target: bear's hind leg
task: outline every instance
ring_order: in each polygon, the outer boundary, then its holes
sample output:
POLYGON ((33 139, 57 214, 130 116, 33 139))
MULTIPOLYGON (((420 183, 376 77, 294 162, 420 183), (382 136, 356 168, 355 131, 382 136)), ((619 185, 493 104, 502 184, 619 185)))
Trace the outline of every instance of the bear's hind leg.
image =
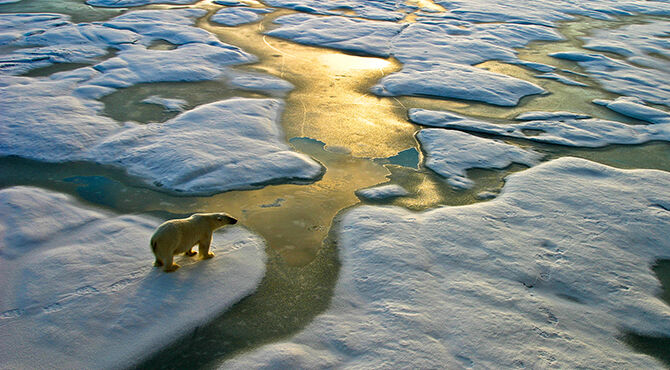
POLYGON ((163 266, 163 262, 158 258, 156 257, 155 261, 153 265, 154 267, 158 267, 163 266))
POLYGON ((165 261, 164 269, 163 267, 164 272, 171 272, 175 271, 180 268, 180 265, 173 263, 173 257, 171 254, 169 257, 165 258, 164 263, 165 261))
POLYGON ((187 256, 193 256, 197 254, 198 253, 194 251, 193 248, 192 248, 187 251, 183 253, 187 256))

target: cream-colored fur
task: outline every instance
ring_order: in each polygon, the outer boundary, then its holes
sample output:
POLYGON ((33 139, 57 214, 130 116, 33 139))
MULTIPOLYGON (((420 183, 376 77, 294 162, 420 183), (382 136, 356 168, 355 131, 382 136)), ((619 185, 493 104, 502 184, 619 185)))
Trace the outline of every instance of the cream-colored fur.
POLYGON ((173 256, 182 253, 188 256, 193 256, 197 253, 191 249, 197 244, 199 256, 204 259, 211 258, 215 255, 209 251, 213 231, 226 225, 235 224, 237 220, 224 213, 198 213, 184 219, 177 219, 166 221, 158 227, 151 239, 151 248, 156 258, 154 266, 163 266, 164 272, 171 272, 177 270, 180 266, 173 262, 173 256))

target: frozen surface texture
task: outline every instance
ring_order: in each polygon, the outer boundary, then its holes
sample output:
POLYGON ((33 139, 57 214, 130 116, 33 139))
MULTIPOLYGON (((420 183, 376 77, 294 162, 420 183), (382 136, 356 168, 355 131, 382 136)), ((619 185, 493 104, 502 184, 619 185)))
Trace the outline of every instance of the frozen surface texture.
POLYGON ((41 80, 30 78, 5 76, 0 83, 0 141, 0 156, 16 155, 27 158, 52 162, 82 160, 85 156, 85 152, 103 138, 121 129, 120 125, 110 118, 97 115, 103 104, 93 100, 75 96, 76 82, 69 80, 41 80))
POLYGON ((157 95, 153 95, 143 100, 142 99, 142 103, 150 104, 159 105, 163 107, 165 111, 172 112, 180 112, 184 111, 184 107, 188 105, 188 101, 181 99, 176 99, 164 98, 157 95))
POLYGON ((325 15, 344 15, 348 12, 352 12, 357 16, 364 18, 375 20, 398 21, 404 17, 404 11, 407 7, 401 2, 396 1, 382 0, 369 1, 355 0, 324 1, 320 0, 302 0, 298 1, 292 0, 268 0, 263 2, 269 6, 293 9, 301 12, 325 15))
POLYGON ((20 48, 4 55, 0 67, 0 74, 18 75, 33 69, 59 63, 91 63, 100 76, 91 76, 93 84, 115 87, 124 87, 137 83, 148 82, 210 80, 226 74, 225 66, 253 62, 256 58, 236 47, 220 42, 213 34, 194 26, 195 20, 207 13, 202 9, 176 9, 165 11, 148 10, 129 12, 102 23, 71 23, 66 16, 47 14, 0 14, 0 43, 20 48), (148 49, 154 41, 168 42, 174 45, 174 50, 154 50, 148 49), (117 55, 100 63, 99 59, 108 55, 110 49, 117 51, 117 55))
POLYGON ((278 122, 283 106, 280 101, 272 99, 256 99, 234 98, 227 100, 203 105, 182 114, 167 122, 133 127, 103 140, 87 154, 90 160, 113 165, 124 168, 130 173, 149 180, 155 185, 172 191, 207 194, 283 181, 310 181, 321 176, 322 167, 308 156, 292 151, 284 141, 278 122))
MULTIPOLYGON (((221 43, 213 34, 192 25, 196 19, 206 14, 205 10, 192 9, 148 10, 129 12, 103 23, 72 24, 63 15, 0 15, 0 40, 11 46, 40 45, 18 50, 24 53, 44 53, 52 48, 72 57, 67 61, 89 61, 94 65, 52 74, 45 78, 5 76, 0 84, 0 130, 0 155, 13 155, 50 162, 60 162, 84 160, 120 167, 154 185, 170 191, 206 194, 235 189, 243 189, 284 181, 305 182, 321 177, 322 167, 308 157, 291 151, 285 142, 278 123, 282 104, 277 100, 241 99, 219 102, 196 108, 166 123, 137 126, 131 123, 121 124, 101 114, 103 104, 96 100, 119 89, 143 83, 225 79, 233 86, 280 96, 294 88, 290 83, 275 77, 258 73, 233 72, 228 66, 256 61, 255 57, 236 47, 221 43), (173 44, 174 48, 161 51, 150 47, 156 40, 173 44), (108 48, 117 49, 116 55, 98 63, 91 59, 107 53, 108 48), (22 32, 10 32, 15 27, 22 32)), ((60 62, 51 56, 27 59, 20 63, 8 62, 0 65, 0 72, 9 75, 60 62)), ((153 97, 144 102, 163 105, 167 110, 182 111, 185 102, 153 97)), ((8 53, 15 62, 16 53, 8 53)))
POLYGON ((87 0, 86 3, 90 5, 104 7, 129 7, 142 6, 152 4, 167 4, 182 5, 189 4, 197 2, 197 0, 87 0))
MULTIPOLYGON (((402 23, 370 20, 350 18, 348 14, 339 14, 339 10, 349 10, 369 19, 360 10, 382 8, 394 12, 406 12, 414 8, 391 1, 341 1, 336 5, 311 0, 297 1, 273 0, 267 5, 292 8, 304 12, 331 16, 319 17, 307 14, 299 14, 280 17, 275 21, 282 26, 267 33, 301 43, 384 57, 393 56, 403 63, 402 71, 385 76, 372 91, 380 95, 426 95, 444 98, 482 101, 494 105, 516 105, 521 97, 541 93, 542 89, 526 81, 489 72, 471 66, 491 59, 520 65, 546 72, 536 77, 553 79, 569 85, 586 86, 585 84, 554 72, 552 66, 518 60, 516 48, 523 47, 531 41, 555 41, 563 38, 555 30, 558 21, 569 20, 575 15, 611 20, 616 16, 641 14, 654 15, 670 15, 670 6, 667 2, 649 1, 632 1, 614 2, 606 0, 584 2, 539 0, 510 4, 494 0, 472 1, 436 1, 446 11, 419 12, 415 23, 402 23), (465 90, 463 86, 472 87, 473 91, 465 90)), ((586 39, 586 47, 593 50, 615 52, 627 57, 627 61, 613 59, 603 55, 569 52, 554 55, 579 61, 605 88, 613 92, 637 97, 652 103, 670 105, 670 94, 665 81, 670 80, 668 60, 668 21, 653 20, 650 24, 627 26, 620 30, 603 30, 586 39)))
POLYGON ((542 155, 531 150, 526 150, 519 147, 496 140, 481 138, 461 131, 438 129, 423 129, 416 135, 422 148, 426 152, 425 165, 429 168, 447 179, 450 185, 456 188, 470 188, 474 183, 467 178, 466 170, 474 168, 495 169, 501 169, 507 167, 513 163, 518 163, 532 166, 540 162, 542 155))
POLYGON ((397 207, 360 207, 346 213, 338 227, 341 270, 330 309, 316 318, 303 332, 286 341, 269 345, 224 363, 226 369, 307 367, 324 368, 490 368, 509 367, 610 368, 615 367, 662 368, 656 359, 637 353, 616 338, 622 328, 652 335, 670 335, 670 308, 656 296, 661 286, 649 268, 656 258, 670 258, 670 240, 666 237, 670 221, 669 173, 650 170, 622 171, 572 157, 549 162, 509 177, 500 197, 484 203, 460 207, 445 207, 417 214, 397 207))
POLYGON ((395 184, 390 184, 371 188, 363 189, 356 191, 356 195, 364 199, 376 201, 399 197, 408 195, 410 193, 408 191, 399 185, 395 184))
POLYGON ((257 21, 262 18, 262 14, 268 12, 268 10, 261 8, 239 7, 235 7, 231 8, 225 8, 218 11, 210 18, 210 21, 227 26, 236 26, 257 21))
POLYGON ((385 57, 389 56, 391 39, 403 29, 403 25, 391 22, 369 21, 344 17, 320 17, 304 14, 296 14, 280 17, 275 21, 283 26, 267 33, 268 35, 287 39, 304 44, 315 45, 385 57))
POLYGON ((623 115, 645 121, 652 123, 670 123, 670 113, 645 105, 643 101, 639 99, 630 97, 620 97, 612 101, 604 100, 597 100, 593 102, 596 104, 603 105, 612 110, 623 115))
POLYGON ((503 137, 518 138, 539 142, 579 147, 601 147, 613 144, 640 144, 654 140, 663 141, 670 141, 670 123, 662 123, 650 125, 629 125, 621 122, 598 119, 574 119, 570 118, 558 120, 552 119, 531 121, 512 124, 497 124, 460 116, 453 113, 420 109, 410 109, 410 120, 418 124, 434 127, 450 128, 464 131, 498 135, 503 137))
POLYGON ((181 257, 176 261, 183 266, 176 272, 169 275, 152 266, 154 258, 149 246, 149 239, 160 221, 139 216, 118 216, 87 208, 65 195, 31 187, 15 187, 0 190, 0 231, 0 267, 3 272, 0 276, 0 326, 3 334, 0 338, 0 368, 119 368, 129 366, 226 309, 255 290, 264 274, 266 258, 262 239, 241 227, 229 227, 216 232, 212 244, 217 257, 202 262, 195 258, 181 257))
POLYGON ((528 121, 529 120, 550 120, 579 119, 592 118, 588 115, 570 112, 562 111, 550 112, 534 111, 529 112, 525 112, 518 115, 515 119, 518 120, 528 121))
POLYGON ((372 92, 378 95, 385 96, 411 95, 428 96, 478 101, 501 106, 515 106, 523 96, 544 93, 543 89, 535 84, 508 76, 461 64, 421 62, 409 65, 405 65, 401 71, 385 77, 376 85, 372 88, 372 92))
POLYGON ((670 88, 666 83, 670 78, 670 73, 664 70, 636 66, 621 60, 611 58, 603 55, 577 52, 558 52, 549 54, 555 58, 575 61, 585 68, 591 76, 596 78, 608 90, 620 94, 642 99, 648 102, 670 106, 670 88))

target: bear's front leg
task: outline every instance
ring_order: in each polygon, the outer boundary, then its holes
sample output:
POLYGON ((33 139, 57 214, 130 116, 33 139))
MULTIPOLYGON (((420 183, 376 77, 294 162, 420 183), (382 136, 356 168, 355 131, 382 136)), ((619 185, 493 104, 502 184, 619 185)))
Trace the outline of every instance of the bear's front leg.
POLYGON ((183 253, 187 256, 193 256, 197 254, 198 253, 194 251, 192 247, 187 251, 183 253))
POLYGON ((204 238, 199 241, 199 256, 203 259, 208 259, 214 257, 214 254, 210 252, 209 251, 210 246, 211 242, 211 234, 208 235, 208 236, 204 238))

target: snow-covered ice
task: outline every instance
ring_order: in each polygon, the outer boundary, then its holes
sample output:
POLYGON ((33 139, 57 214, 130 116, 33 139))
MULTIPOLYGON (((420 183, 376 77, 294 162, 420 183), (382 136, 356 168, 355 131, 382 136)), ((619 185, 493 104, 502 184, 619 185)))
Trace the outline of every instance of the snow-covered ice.
POLYGON ((543 74, 535 75, 536 78, 551 79, 562 83, 568 85, 576 86, 587 87, 588 85, 578 81, 576 81, 565 76, 555 73, 545 73, 543 74))
POLYGON ((532 83, 504 75, 461 64, 421 62, 405 65, 401 71, 382 78, 371 90, 375 94, 382 96, 415 95, 449 98, 478 101, 501 106, 515 106, 523 96, 545 93, 544 89, 532 83))
POLYGON ((68 17, 48 14, 27 15, 23 14, 0 14, 0 42, 20 48, 4 55, 0 68, 0 73, 14 75, 24 73, 32 69, 58 63, 94 63, 97 57, 103 57, 112 49, 120 51, 116 56, 95 65, 94 69, 106 75, 97 77, 92 83, 116 87, 124 87, 134 83, 168 81, 192 81, 218 78, 226 73, 225 66, 254 62, 257 58, 234 46, 223 43, 211 33, 194 26, 196 19, 207 13, 201 9, 177 9, 166 11, 146 10, 129 12, 102 23, 88 23, 74 24, 68 21, 68 17), (166 41, 175 45, 175 50, 151 50, 146 48, 156 41, 166 41))
POLYGON ((631 97, 620 97, 612 101, 606 100, 594 100, 593 102, 596 104, 602 105, 611 110, 626 116, 652 123, 670 123, 670 113, 666 112, 662 110, 647 106, 642 100, 631 97))
POLYGON ((378 201, 393 198, 405 196, 409 194, 409 192, 401 186, 396 184, 390 184, 370 188, 362 189, 356 191, 356 195, 361 198, 374 201, 378 201))
POLYGON ((187 106, 188 102, 182 99, 175 99, 165 98, 157 95, 153 95, 143 100, 142 99, 142 103, 159 105, 163 107, 165 111, 174 112, 180 112, 184 111, 184 107, 187 106))
POLYGON ((222 364, 227 369, 272 368, 480 368, 520 367, 599 368, 662 368, 662 364, 651 357, 636 352, 617 339, 623 329, 651 335, 670 335, 670 308, 656 296, 661 286, 649 267, 658 258, 670 258, 670 241, 666 235, 670 224, 670 198, 666 190, 670 184, 670 173, 651 170, 623 171, 575 158, 561 158, 510 176, 500 196, 488 202, 459 207, 444 207, 418 214, 398 207, 362 206, 347 212, 337 227, 339 254, 342 265, 331 306, 295 337, 261 347, 222 364))
POLYGON ((547 112, 534 111, 530 112, 525 112, 520 114, 515 117, 516 120, 521 120, 525 121, 530 120, 553 120, 576 119, 580 119, 591 118, 591 116, 577 113, 563 111, 547 112))
MULTIPOLYGON (((235 189, 243 189, 281 181, 307 182, 320 178, 323 167, 306 155, 293 152, 285 142, 278 122, 283 106, 280 101, 272 99, 231 99, 208 104, 183 113, 168 122, 122 126, 112 119, 98 114, 102 106, 100 102, 76 95, 76 79, 46 80, 21 77, 6 77, 0 85, 0 108, 3 113, 0 117, 0 155, 13 155, 50 162, 60 162, 84 160, 117 166, 155 186, 171 191, 206 194, 235 189)), ((83 95, 94 93, 85 90, 83 95)))
POLYGON ((561 36, 549 27, 516 24, 455 26, 447 22, 443 24, 424 24, 418 23, 407 25, 389 22, 353 19, 339 16, 321 17, 304 14, 297 14, 280 17, 274 21, 282 26, 266 33, 269 35, 289 39, 296 42, 377 56, 393 56, 403 63, 403 70, 383 78, 371 89, 374 94, 385 96, 413 95, 481 101, 492 104, 507 106, 516 105, 523 96, 543 93, 544 89, 527 81, 477 68, 471 65, 494 59, 520 64, 515 49, 535 40, 562 40, 561 36))
POLYGON ((292 0, 267 0, 263 2, 269 6, 287 8, 306 13, 325 15, 341 15, 346 14, 346 11, 353 11, 358 16, 373 20, 396 21, 401 20, 404 16, 404 10, 408 8, 403 2, 383 0, 379 1, 343 0, 334 1, 310 0, 302 0, 298 1, 292 0))
POLYGON ((0 155, 5 156, 14 155, 32 159, 54 162, 82 160, 85 152, 103 138, 121 129, 120 125, 114 120, 97 114, 103 106, 100 102, 90 99, 77 97, 73 95, 77 86, 76 82, 69 80, 40 80, 31 78, 4 76, 0 83, 0 136, 0 155))
POLYGON ((244 189, 282 181, 309 182, 321 176, 323 170, 321 165, 305 155, 292 151, 285 142, 278 122, 284 105, 276 99, 257 99, 234 98, 200 106, 181 114, 168 122, 134 126, 102 140, 86 154, 88 160, 120 167, 154 185, 168 190, 196 194, 209 194, 236 189, 244 189))
POLYGON ((423 129, 416 136, 420 143, 423 151, 426 153, 425 166, 446 178, 450 185, 456 188, 469 188, 473 186, 473 181, 467 178, 466 170, 474 168, 493 169, 501 169, 509 166, 513 163, 517 163, 532 166, 538 163, 543 156, 539 153, 496 140, 482 138, 460 131, 440 129, 423 129))
POLYGON ((86 0, 86 3, 90 5, 104 7, 113 7, 117 8, 126 7, 134 7, 147 5, 154 4, 163 4, 184 5, 194 3, 198 0, 86 0))
POLYGON ((391 22, 371 21, 342 17, 321 17, 305 14, 294 14, 277 18, 274 22, 283 26, 265 33, 271 36, 283 38, 309 45, 315 45, 353 52, 385 57, 389 56, 391 39, 403 29, 403 25, 391 22))
POLYGON ((294 87, 290 82, 271 75, 249 72, 229 71, 226 75, 228 79, 227 82, 231 85, 240 89, 253 90, 282 95, 291 91, 294 87))
POLYGON ((118 88, 126 87, 141 83, 183 81, 196 81, 213 80, 224 76, 226 71, 225 65, 247 63, 255 61, 255 57, 240 50, 223 48, 206 44, 190 43, 171 50, 153 50, 140 47, 124 50, 115 57, 98 64, 94 68, 102 74, 91 79, 87 84, 118 88))
POLYGON ((127 367, 153 353, 165 345, 217 315, 256 289, 264 274, 266 256, 262 239, 241 227, 228 227, 215 233, 212 244, 216 257, 206 262, 184 256, 177 260, 183 267, 174 273, 167 274, 152 266, 154 258, 149 246, 149 240, 159 220, 138 216, 121 216, 88 208, 68 196, 33 187, 14 187, 0 190, 0 231, 0 277, 0 328, 0 368, 116 368, 127 367))
POLYGON ((604 88, 612 92, 642 99, 648 102, 670 106, 670 88, 667 83, 670 79, 670 74, 667 70, 636 66, 624 61, 597 54, 577 52, 557 52, 549 55, 556 58, 575 61, 587 71, 591 77, 596 78, 604 88))
MULTIPOLYGON (((664 20, 649 20, 642 24, 634 24, 614 29, 605 29, 595 30, 588 36, 582 37, 585 42, 583 48, 596 51, 609 52, 615 53, 627 58, 638 57, 648 57, 654 54, 670 58, 670 21, 664 20)), ((665 59, 666 68, 670 68, 670 63, 665 59)), ((659 63, 664 60, 659 58, 659 63)))
POLYGON ((218 11, 210 18, 210 21, 227 26, 236 26, 253 22, 261 19, 262 14, 272 11, 265 8, 237 7, 225 8, 218 11))
POLYGON ((455 129, 470 132, 475 132, 514 138, 519 138, 539 142, 579 147, 601 147, 613 144, 640 144, 655 140, 662 141, 670 141, 670 123, 662 123, 650 125, 629 125, 624 123, 594 118, 586 119, 539 120, 510 124, 497 124, 460 116, 453 113, 420 109, 410 109, 409 116, 411 121, 426 126, 455 129))

